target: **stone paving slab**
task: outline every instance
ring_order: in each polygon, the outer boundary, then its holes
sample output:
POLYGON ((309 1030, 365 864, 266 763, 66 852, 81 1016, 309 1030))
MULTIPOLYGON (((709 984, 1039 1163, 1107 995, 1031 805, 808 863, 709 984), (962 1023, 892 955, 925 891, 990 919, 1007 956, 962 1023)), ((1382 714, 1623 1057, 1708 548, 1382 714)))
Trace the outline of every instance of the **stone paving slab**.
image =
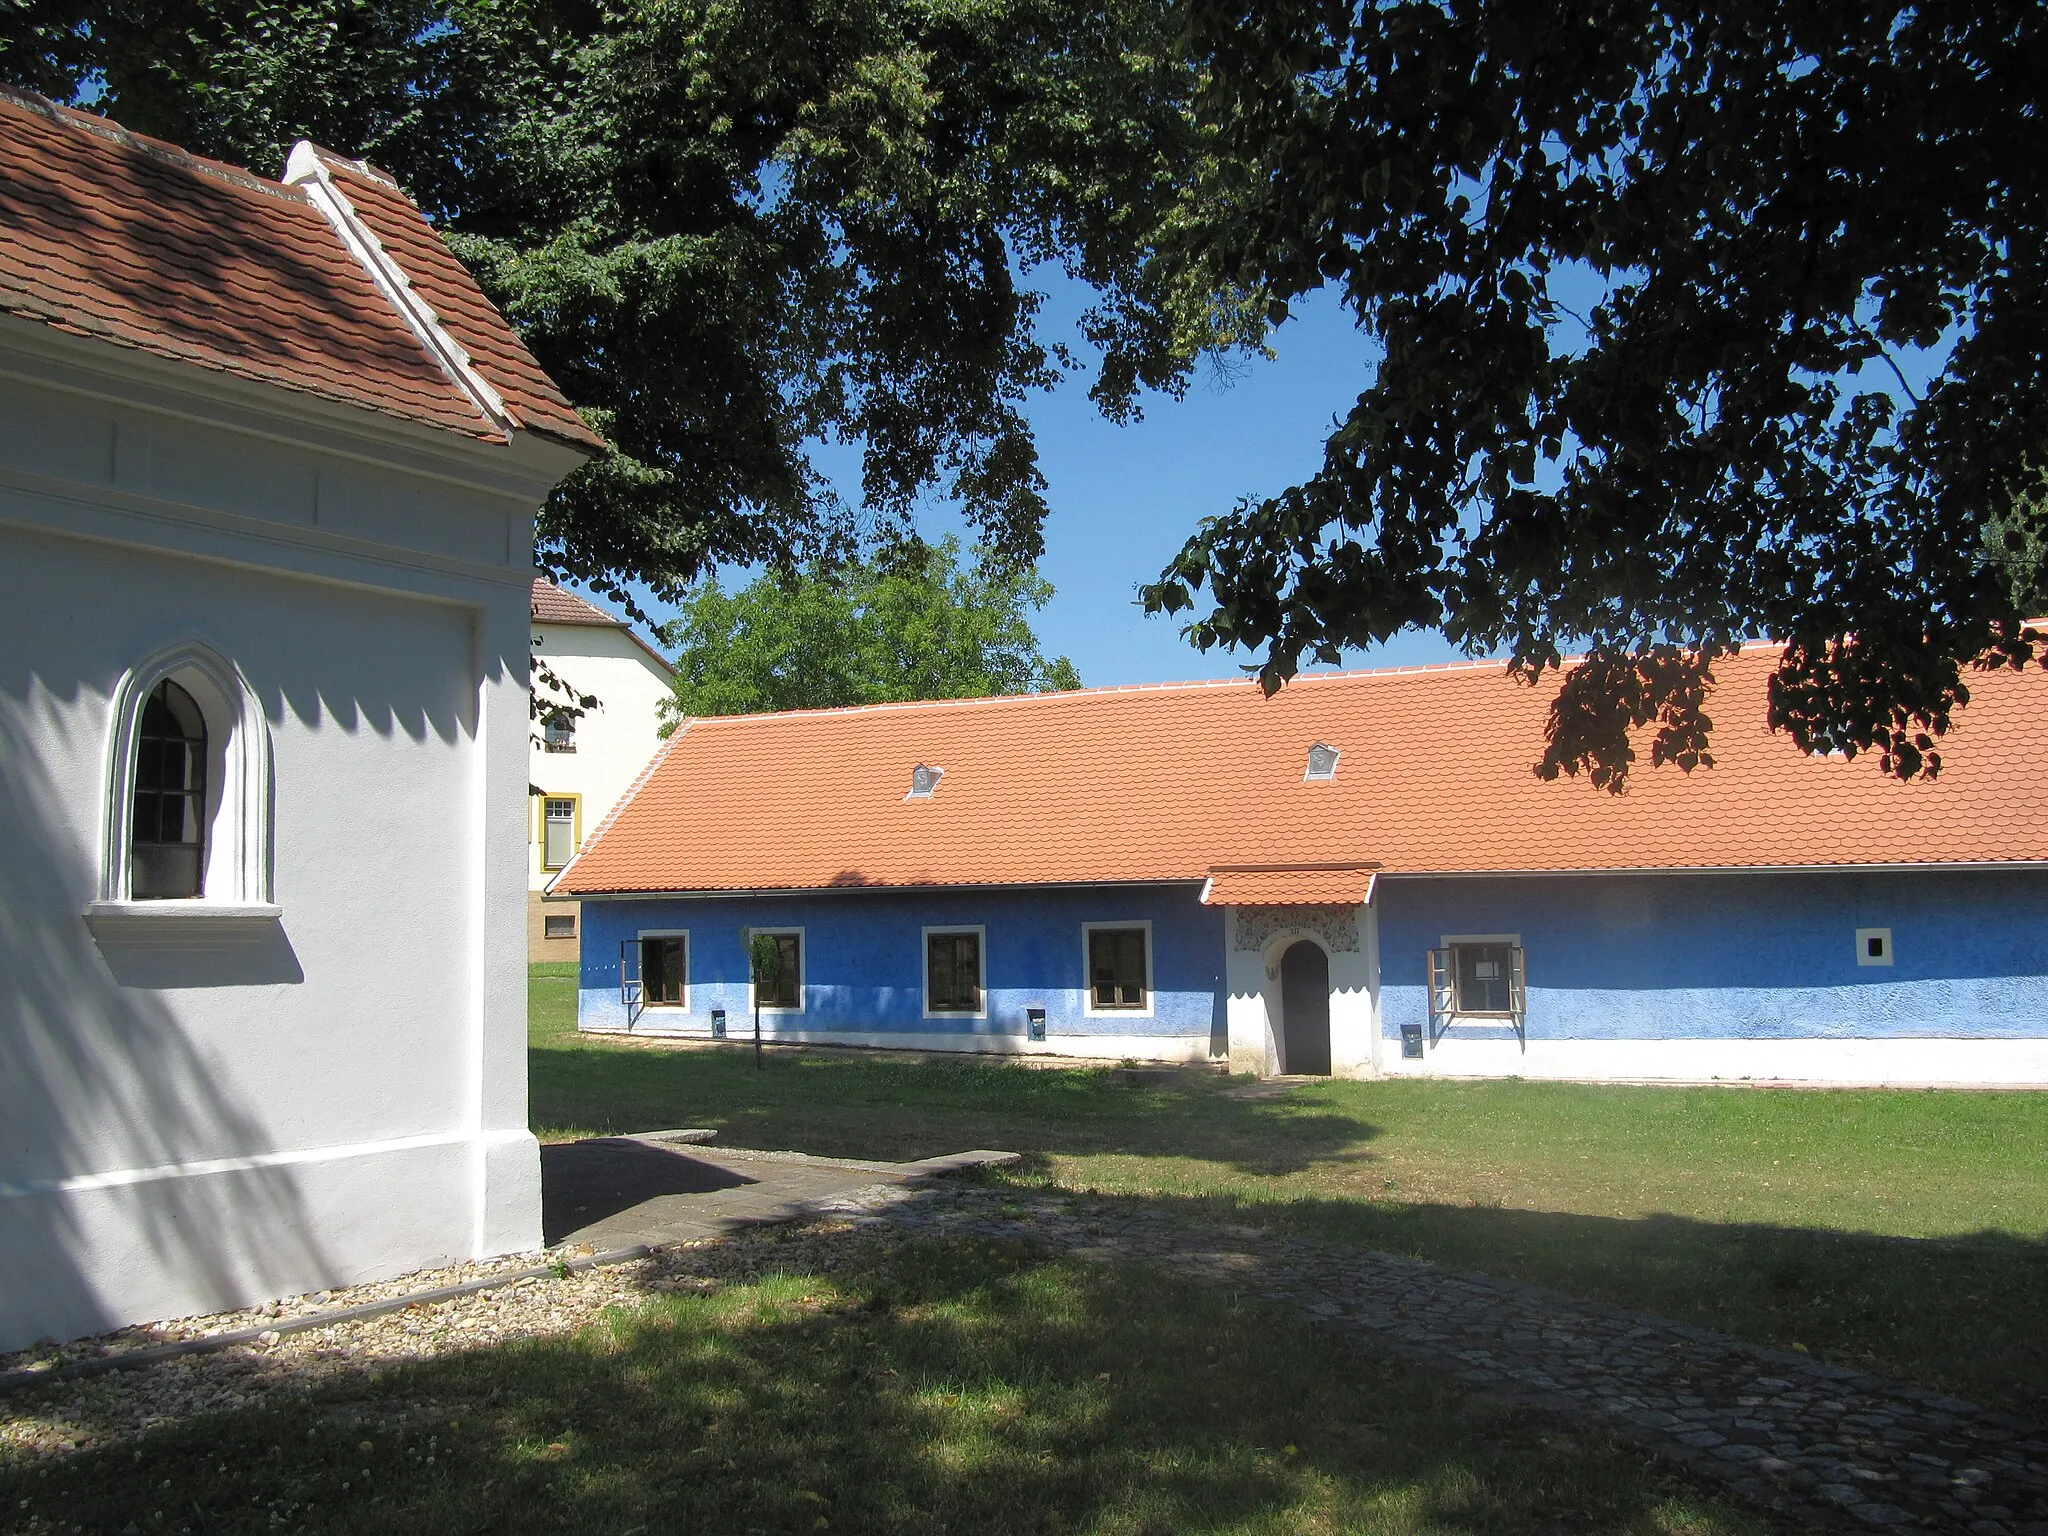
POLYGON ((2048 1536, 2048 1434, 2026 1420, 1941 1394, 1712 1332, 1495 1277, 1453 1271, 1405 1258, 1246 1227, 1190 1228, 1155 1212, 1078 1199, 976 1190, 880 1186, 819 1201, 814 1210, 931 1234, 1024 1238, 1092 1260, 1153 1262, 1195 1279, 1300 1307, 1327 1328, 1370 1334, 1397 1353, 1434 1364, 1478 1389, 1582 1419, 1591 1417, 1806 1528, 1833 1530, 1933 1529, 1982 1536, 2048 1536))

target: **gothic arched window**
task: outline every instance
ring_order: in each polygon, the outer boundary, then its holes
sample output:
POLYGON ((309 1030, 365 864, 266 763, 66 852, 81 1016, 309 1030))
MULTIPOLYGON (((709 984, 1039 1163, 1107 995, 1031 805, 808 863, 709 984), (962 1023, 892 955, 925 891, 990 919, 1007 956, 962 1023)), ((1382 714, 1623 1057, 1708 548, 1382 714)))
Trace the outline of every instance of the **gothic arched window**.
POLYGON ((158 682, 147 698, 138 723, 130 849, 130 893, 133 899, 197 898, 203 894, 206 852, 208 741, 204 714, 188 690, 168 678, 158 682))

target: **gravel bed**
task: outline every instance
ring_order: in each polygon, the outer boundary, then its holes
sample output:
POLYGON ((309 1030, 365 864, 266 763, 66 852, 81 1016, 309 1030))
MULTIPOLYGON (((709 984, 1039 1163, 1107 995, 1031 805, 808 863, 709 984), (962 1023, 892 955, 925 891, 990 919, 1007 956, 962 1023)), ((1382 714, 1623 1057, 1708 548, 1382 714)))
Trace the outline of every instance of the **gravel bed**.
MULTIPOLYGON (((768 1228, 665 1247, 650 1258, 560 1275, 524 1279, 474 1295, 269 1338, 128 1371, 20 1389, 0 1400, 0 1465, 19 1464, 121 1442, 163 1425, 210 1412, 236 1409, 278 1393, 300 1393, 354 1372, 375 1380, 383 1369, 516 1340, 566 1335, 622 1310, 639 1309, 653 1294, 690 1290, 705 1292, 773 1270, 830 1263, 824 1248, 843 1243, 850 1226, 841 1220, 797 1228, 768 1228)), ((583 1247, 504 1256, 220 1314, 172 1320, 0 1358, 0 1370, 44 1361, 56 1364, 244 1329, 278 1320, 420 1292, 588 1254, 583 1247)))

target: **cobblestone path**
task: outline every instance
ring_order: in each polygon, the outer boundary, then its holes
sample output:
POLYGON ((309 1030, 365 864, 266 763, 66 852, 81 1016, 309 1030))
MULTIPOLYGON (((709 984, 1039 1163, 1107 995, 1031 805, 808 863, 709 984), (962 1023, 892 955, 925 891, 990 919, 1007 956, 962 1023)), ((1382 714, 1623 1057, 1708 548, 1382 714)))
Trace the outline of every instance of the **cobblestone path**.
POLYGON ((1491 1277, 1453 1271, 1381 1253, 1239 1227, 1189 1228, 1161 1215, 1098 1202, 967 1189, 870 1189, 814 1209, 926 1233, 1032 1239, 1087 1259, 1146 1262, 1301 1308, 1330 1328, 1370 1333, 1396 1353, 1433 1363, 1480 1389, 1616 1428, 1788 1519, 1819 1529, 1934 1529, 1983 1536, 2048 1536, 2048 1434, 2026 1421, 1972 1403, 1696 1328, 1491 1277))

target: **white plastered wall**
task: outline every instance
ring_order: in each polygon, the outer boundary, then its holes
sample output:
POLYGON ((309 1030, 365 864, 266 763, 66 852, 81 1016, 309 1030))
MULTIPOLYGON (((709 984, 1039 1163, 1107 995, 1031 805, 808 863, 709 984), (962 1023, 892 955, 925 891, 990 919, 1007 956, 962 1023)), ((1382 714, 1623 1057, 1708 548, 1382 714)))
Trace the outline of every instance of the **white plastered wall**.
POLYGON ((523 847, 531 510, 567 457, 538 445, 495 450, 228 380, 15 322, 0 325, 0 557, 11 591, 0 618, 0 985, 0 1349, 538 1245, 538 1153, 526 1119, 523 847), (241 671, 269 738, 270 906, 176 927, 145 911, 91 928, 85 914, 101 896, 113 699, 128 668, 190 640, 241 671))
MULTIPOLYGON (((532 653, 579 694, 595 696, 600 702, 576 721, 574 752, 548 752, 537 742, 530 747, 529 772, 533 786, 550 796, 576 796, 579 806, 578 839, 586 841, 636 779, 661 744, 659 705, 671 692, 669 673, 624 630, 596 625, 532 624, 532 653)), ((557 871, 544 868, 540 801, 537 797, 529 815, 528 882, 531 889, 541 890, 557 871)))
POLYGON ((1269 1077, 1286 1071, 1280 970, 1282 957, 1294 942, 1313 942, 1325 951, 1330 977, 1331 1074, 1338 1077, 1371 1077, 1379 1070, 1378 939, 1376 906, 1368 905, 1344 908, 1228 908, 1226 915, 1226 973, 1230 1071, 1269 1077))

